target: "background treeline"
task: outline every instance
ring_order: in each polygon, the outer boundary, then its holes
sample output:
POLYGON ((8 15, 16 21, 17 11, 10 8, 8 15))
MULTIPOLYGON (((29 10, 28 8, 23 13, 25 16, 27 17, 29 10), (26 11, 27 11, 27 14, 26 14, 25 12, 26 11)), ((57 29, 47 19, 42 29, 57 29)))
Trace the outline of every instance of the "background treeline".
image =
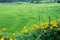
POLYGON ((0 0, 0 3, 7 3, 18 2, 25 2, 36 3, 42 3, 40 2, 46 3, 44 2, 49 3, 60 3, 60 0, 0 0))

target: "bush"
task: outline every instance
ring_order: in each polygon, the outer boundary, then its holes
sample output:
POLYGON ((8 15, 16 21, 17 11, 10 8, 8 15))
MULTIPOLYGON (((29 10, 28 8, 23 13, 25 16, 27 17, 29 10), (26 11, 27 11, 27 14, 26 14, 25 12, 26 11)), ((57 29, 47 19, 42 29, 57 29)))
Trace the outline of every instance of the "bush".
POLYGON ((6 33, 6 28, 2 28, 5 29, 1 32, 0 33, 0 39, 3 40, 60 40, 60 21, 53 21, 49 23, 40 24, 42 25, 34 24, 32 28, 28 29, 27 28, 26 26, 24 27, 22 31, 23 31, 22 34, 15 33, 11 36, 12 35, 8 35, 7 31, 6 33))

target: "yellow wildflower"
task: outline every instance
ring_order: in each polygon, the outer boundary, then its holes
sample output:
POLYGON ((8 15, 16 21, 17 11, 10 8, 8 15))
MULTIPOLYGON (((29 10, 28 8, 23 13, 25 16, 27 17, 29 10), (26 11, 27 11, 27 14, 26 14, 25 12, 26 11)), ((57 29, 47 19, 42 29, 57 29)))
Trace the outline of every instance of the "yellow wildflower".
POLYGON ((40 27, 36 24, 34 24, 33 27, 34 28, 36 29, 40 27))
POLYGON ((13 36, 16 36, 15 32, 14 34, 13 32, 13 36))
POLYGON ((44 29, 43 25, 42 27, 39 28, 44 29))
POLYGON ((13 40, 13 38, 10 38, 10 40, 13 40))
POLYGON ((50 29, 51 30, 54 28, 51 26, 50 29))
POLYGON ((46 30, 44 30, 44 33, 46 33, 46 30))
POLYGON ((26 26, 24 26, 22 32, 23 33, 27 33, 28 31, 28 30, 26 26))
POLYGON ((50 24, 52 25, 57 22, 55 21, 51 21, 50 24))
POLYGON ((1 40, 4 40, 4 38, 1 38, 1 40))
POLYGON ((45 28, 48 28, 48 25, 45 25, 45 28))
POLYGON ((25 29, 28 27, 24 26, 24 30, 25 29))
POLYGON ((59 31, 60 31, 60 28, 56 29, 59 31))
POLYGON ((24 32, 27 33, 28 31, 29 30, 25 29, 24 32))
POLYGON ((51 20, 50 24, 53 25, 53 22, 51 20))
POLYGON ((24 29, 23 28, 22 33, 27 33, 28 31, 28 29, 24 29))
POLYGON ((1 29, 5 31, 7 29, 5 28, 1 29))
POLYGON ((51 25, 56 27, 57 25, 57 23, 53 23, 55 24, 51 25))
POLYGON ((36 29, 32 27, 31 30, 32 30, 36 29))

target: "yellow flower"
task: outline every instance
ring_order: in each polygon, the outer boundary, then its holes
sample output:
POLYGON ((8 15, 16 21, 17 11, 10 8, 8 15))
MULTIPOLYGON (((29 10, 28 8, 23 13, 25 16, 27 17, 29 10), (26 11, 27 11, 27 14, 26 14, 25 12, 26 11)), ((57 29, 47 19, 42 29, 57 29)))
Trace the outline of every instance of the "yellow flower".
POLYGON ((44 33, 46 33, 46 30, 44 30, 44 33))
POLYGON ((56 21, 51 21, 50 24, 52 25, 56 23, 56 21))
POLYGON ((36 29, 32 27, 31 30, 32 30, 36 29))
POLYGON ((4 38, 1 38, 1 40, 4 40, 4 38))
POLYGON ((60 28, 56 29, 59 31, 60 31, 60 28))
POLYGON ((10 40, 13 40, 13 38, 10 38, 10 40))
POLYGON ((53 25, 53 22, 51 20, 50 24, 53 25))
POLYGON ((34 28, 36 29, 40 27, 36 24, 34 24, 33 27, 34 28))
POLYGON ((24 29, 23 28, 22 33, 27 33, 28 31, 28 29, 24 29))
POLYGON ((32 25, 36 27, 37 27, 37 24, 32 25))
POLYGON ((54 28, 51 26, 50 29, 51 30, 54 28))
POLYGON ((16 36, 15 32, 14 34, 13 32, 13 36, 16 36))
POLYGON ((34 24, 31 28, 30 30, 34 30, 39 28, 41 27, 36 24, 34 24))
POLYGON ((26 34, 28 31, 27 29, 24 30, 26 34))
POLYGON ((7 29, 5 28, 1 29, 5 31, 7 29))
POLYGON ((57 23, 53 23, 55 24, 51 25, 56 27, 57 25, 57 23))
POLYGON ((26 27, 27 26, 24 26, 24 30, 26 27))
POLYGON ((28 31, 28 30, 26 26, 24 26, 22 32, 23 33, 27 33, 28 31))
POLYGON ((45 28, 48 28, 48 25, 45 25, 45 28))
POLYGON ((44 29, 43 25, 42 27, 39 28, 44 29))

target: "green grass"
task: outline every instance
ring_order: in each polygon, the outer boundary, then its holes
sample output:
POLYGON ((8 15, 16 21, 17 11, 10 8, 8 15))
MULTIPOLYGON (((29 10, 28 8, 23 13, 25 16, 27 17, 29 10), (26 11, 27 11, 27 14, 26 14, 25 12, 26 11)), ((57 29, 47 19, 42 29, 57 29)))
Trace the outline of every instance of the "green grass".
POLYGON ((15 32, 16 31, 21 32, 22 28, 25 26, 27 26, 29 28, 34 24, 38 23, 38 15, 40 15, 40 22, 48 22, 48 18, 50 15, 51 19, 51 20, 55 20, 60 19, 60 4, 56 4, 58 3, 54 4, 0 4, 0 31, 3 27, 7 27, 7 32, 15 32))

